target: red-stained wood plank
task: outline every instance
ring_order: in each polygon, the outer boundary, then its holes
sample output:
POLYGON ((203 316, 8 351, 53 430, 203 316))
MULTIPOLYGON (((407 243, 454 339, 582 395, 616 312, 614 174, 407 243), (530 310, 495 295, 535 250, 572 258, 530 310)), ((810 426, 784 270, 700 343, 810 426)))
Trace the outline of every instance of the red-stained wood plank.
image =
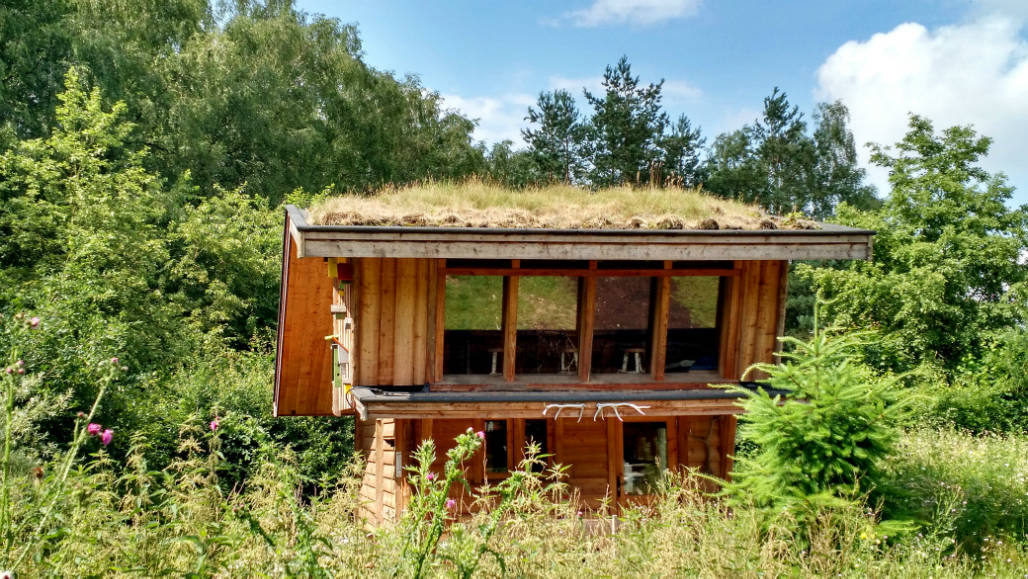
POLYGON ((276 365, 274 410, 276 416, 332 415, 331 351, 324 337, 333 331, 331 309, 333 279, 328 277, 324 261, 320 258, 299 258, 287 225, 285 229, 283 249, 284 259, 277 354, 276 365))

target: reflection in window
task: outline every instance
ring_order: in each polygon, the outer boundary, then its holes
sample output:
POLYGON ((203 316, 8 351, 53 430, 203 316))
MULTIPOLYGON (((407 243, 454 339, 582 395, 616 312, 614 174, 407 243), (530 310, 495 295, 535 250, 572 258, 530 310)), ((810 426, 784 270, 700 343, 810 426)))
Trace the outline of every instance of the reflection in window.
POLYGON ((485 438, 486 472, 491 473, 504 473, 508 471, 507 421, 503 420, 487 420, 485 423, 485 438))
POLYGON ((651 316, 652 279, 647 277, 598 277, 596 284, 596 301, 594 325, 592 373, 647 373, 649 369, 649 323, 651 316))
POLYGON ((670 373, 694 370, 716 370, 718 366, 718 352, 717 317, 719 298, 720 278, 709 276, 686 276, 671 279, 670 314, 665 365, 665 372, 670 373))
POLYGON ((502 316, 502 276, 447 276, 445 300, 444 374, 503 374, 502 336, 501 324, 502 316))
POLYGON ((577 325, 578 282, 576 278, 549 276, 528 276, 520 278, 518 292, 516 374, 559 373, 577 373, 578 350, 577 325))
POLYGON ((627 422, 623 424, 624 468, 624 493, 630 495, 653 494, 664 472, 668 468, 667 445, 667 427, 665 422, 627 422))

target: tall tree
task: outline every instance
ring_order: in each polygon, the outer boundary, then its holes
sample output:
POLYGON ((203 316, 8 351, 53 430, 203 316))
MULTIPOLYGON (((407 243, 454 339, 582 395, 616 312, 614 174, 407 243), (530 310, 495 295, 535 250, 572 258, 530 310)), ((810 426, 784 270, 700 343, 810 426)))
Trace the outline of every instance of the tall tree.
POLYGON ((661 161, 665 178, 676 185, 686 187, 696 187, 705 179, 700 160, 700 155, 706 140, 702 135, 699 127, 693 128, 690 120, 684 115, 680 115, 676 122, 670 125, 670 132, 662 135, 657 139, 657 144, 662 153, 661 161))
POLYGON ((767 181, 758 196, 759 203, 772 212, 780 214, 804 209, 810 200, 810 183, 813 161, 813 143, 806 133, 806 125, 796 105, 790 105, 786 94, 775 87, 771 95, 765 98, 762 117, 757 120, 751 129, 754 150, 767 181))
POLYGON ((1028 207, 1007 208, 1013 189, 1002 174, 991 175, 977 164, 988 151, 992 140, 978 135, 969 127, 952 126, 937 134, 929 120, 912 114, 907 135, 892 149, 874 145, 871 161, 890 170, 891 193, 880 212, 863 212, 842 204, 838 218, 842 223, 877 230, 874 262, 855 261, 842 271, 801 266, 800 273, 813 281, 814 290, 836 299, 828 306, 837 324, 877 328, 882 337, 868 349, 868 356, 887 368, 904 369, 924 363, 950 369, 979 358, 991 333, 1025 323, 1023 299, 1028 271, 1020 262, 1028 251, 1028 207))
POLYGON ((880 203, 875 194, 874 188, 864 182, 866 171, 859 167, 853 135, 848 127, 849 114, 846 106, 840 100, 833 103, 819 103, 814 113, 815 129, 813 134, 814 148, 813 186, 807 211, 813 218, 824 219, 831 215, 838 203, 845 202, 852 206, 865 209, 875 207, 880 203))
POLYGON ((703 187, 721 197, 738 200, 748 203, 757 203, 767 180, 755 154, 749 127, 747 126, 730 133, 722 133, 715 138, 708 153, 705 165, 706 180, 703 187))
POLYGON ((594 95, 586 89, 583 94, 594 110, 590 123, 590 142, 591 163, 590 180, 594 186, 601 187, 641 181, 648 178, 650 165, 658 159, 659 152, 656 147, 656 141, 668 122, 667 115, 661 111, 661 95, 663 80, 643 86, 639 85, 639 77, 632 75, 631 68, 626 56, 622 56, 616 65, 606 67, 603 83, 604 91, 602 95, 594 95))
POLYGON ((521 133, 540 171, 550 180, 560 180, 567 184, 581 175, 583 169, 581 151, 584 134, 579 111, 572 95, 567 90, 557 90, 550 92, 541 92, 537 102, 538 109, 529 106, 526 119, 532 126, 522 129, 521 133))

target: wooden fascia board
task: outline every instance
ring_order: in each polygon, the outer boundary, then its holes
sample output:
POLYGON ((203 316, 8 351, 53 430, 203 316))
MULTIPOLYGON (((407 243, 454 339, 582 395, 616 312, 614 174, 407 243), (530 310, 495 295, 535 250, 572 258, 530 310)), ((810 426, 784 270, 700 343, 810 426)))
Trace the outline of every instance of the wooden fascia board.
MULTIPOLYGON (((358 402, 355 407, 361 420, 394 419, 505 419, 524 418, 529 419, 552 418, 557 411, 553 407, 543 416, 548 404, 544 402, 498 402, 404 404, 385 402, 358 402)), ((698 416, 738 414, 743 410, 731 399, 652 401, 631 401, 643 409, 647 416, 698 416)), ((597 410, 597 402, 586 402, 581 410, 582 421, 592 420, 597 410)), ((563 408, 559 419, 577 420, 580 412, 578 408, 563 408)), ((618 409, 623 417, 632 418, 641 416, 635 411, 623 406, 618 409)), ((604 412, 607 420, 618 420, 609 409, 604 412)))
POLYGON ((307 227, 306 216, 303 211, 293 205, 285 205, 287 216, 288 234, 292 236, 293 242, 296 245, 298 258, 305 257, 305 248, 304 228, 307 227))
POLYGON ((818 259, 866 259, 870 257, 873 232, 836 226, 825 226, 823 230, 729 231, 561 231, 494 229, 344 226, 313 226, 308 224, 304 212, 292 205, 287 205, 290 229, 300 257, 369 257, 489 259, 678 260, 795 260, 818 259))

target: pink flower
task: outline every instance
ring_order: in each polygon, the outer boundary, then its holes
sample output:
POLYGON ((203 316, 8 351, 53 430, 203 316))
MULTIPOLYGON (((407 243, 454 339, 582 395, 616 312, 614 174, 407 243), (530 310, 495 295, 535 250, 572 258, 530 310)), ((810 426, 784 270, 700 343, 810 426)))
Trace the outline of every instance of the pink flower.
POLYGON ((109 445, 112 440, 113 436, 113 431, 109 429, 105 429, 101 435, 101 441, 104 446, 109 445))
POLYGON ((24 368, 19 368, 18 367, 17 372, 19 375, 23 375, 25 372, 24 368))
POLYGON ((428 481, 434 481, 436 478, 436 473, 432 472, 429 472, 426 477, 428 481))
POLYGON ((89 423, 87 426, 87 433, 91 436, 95 436, 100 434, 102 429, 102 425, 95 423, 89 423))
POLYGON ((17 366, 19 367, 23 367, 25 364, 24 360, 19 359, 16 363, 17 366))
POLYGON ((36 317, 32 317, 29 321, 30 327, 34 328, 38 327, 40 323, 40 318, 36 317))
POLYGON ((455 500, 451 498, 450 498, 446 500, 445 506, 447 510, 452 510, 456 507, 456 503, 457 504, 455 500))
POLYGON ((14 373, 14 369, 11 367, 7 367, 4 371, 8 374, 12 374, 14 373))
POLYGON ((111 364, 116 365, 118 364, 119 360, 120 359, 116 357, 112 357, 111 360, 111 364))
POLYGON ((485 440, 485 433, 482 431, 478 431, 474 434, 476 434, 476 436, 482 440, 485 440))
POLYGON ((211 421, 209 425, 212 432, 217 430, 219 426, 219 419, 217 416, 215 419, 211 421))

